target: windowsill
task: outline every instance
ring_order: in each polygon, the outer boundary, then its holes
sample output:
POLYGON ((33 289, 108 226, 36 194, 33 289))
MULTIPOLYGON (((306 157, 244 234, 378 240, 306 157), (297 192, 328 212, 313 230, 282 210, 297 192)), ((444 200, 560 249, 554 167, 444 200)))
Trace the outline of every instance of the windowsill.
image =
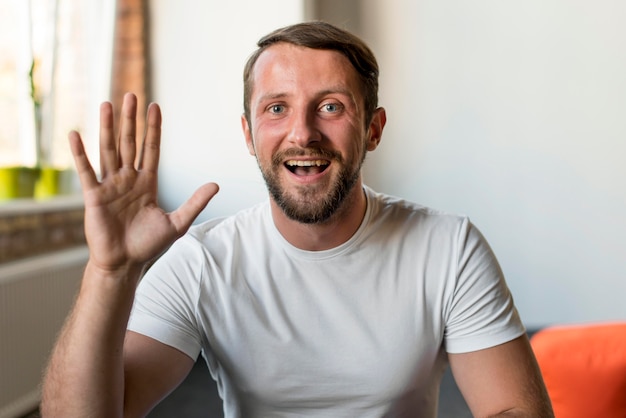
POLYGON ((0 201, 0 217, 11 216, 18 214, 28 214, 55 211, 62 211, 83 208, 83 198, 79 193, 72 195, 62 195, 43 199, 23 198, 18 198, 4 201, 0 201))

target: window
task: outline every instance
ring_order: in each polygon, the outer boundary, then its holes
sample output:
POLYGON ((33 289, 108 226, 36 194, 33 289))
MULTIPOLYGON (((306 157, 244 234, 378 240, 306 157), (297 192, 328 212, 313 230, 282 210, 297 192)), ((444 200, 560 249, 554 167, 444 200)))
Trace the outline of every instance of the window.
MULTIPOLYGON (((0 166, 50 166, 62 168, 73 166, 67 142, 67 132, 74 129, 84 132, 84 138, 97 138, 98 104, 109 97, 115 2, 108 0, 91 0, 87 2, 68 0, 0 0, 0 76, 0 166)), ((98 144, 87 144, 88 149, 93 149, 98 144)))

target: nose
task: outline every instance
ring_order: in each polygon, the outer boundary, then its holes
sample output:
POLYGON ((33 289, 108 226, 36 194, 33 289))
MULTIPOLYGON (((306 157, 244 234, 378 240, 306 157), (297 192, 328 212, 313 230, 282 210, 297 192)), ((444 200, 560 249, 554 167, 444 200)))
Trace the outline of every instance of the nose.
POLYGON ((316 125, 314 112, 305 109, 301 110, 295 111, 290 115, 290 120, 288 136, 288 141, 300 147, 305 148, 311 145, 312 143, 321 141, 321 133, 316 125))

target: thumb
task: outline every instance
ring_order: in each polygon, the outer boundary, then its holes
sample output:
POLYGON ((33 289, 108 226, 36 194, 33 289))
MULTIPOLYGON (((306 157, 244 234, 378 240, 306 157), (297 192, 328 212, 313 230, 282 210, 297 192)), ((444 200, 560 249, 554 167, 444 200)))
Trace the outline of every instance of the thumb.
POLYGON ((196 218, 212 198, 216 195, 219 190, 219 186, 215 183, 207 183, 196 190, 193 195, 176 210, 170 214, 170 219, 179 235, 179 236, 185 233, 196 218))

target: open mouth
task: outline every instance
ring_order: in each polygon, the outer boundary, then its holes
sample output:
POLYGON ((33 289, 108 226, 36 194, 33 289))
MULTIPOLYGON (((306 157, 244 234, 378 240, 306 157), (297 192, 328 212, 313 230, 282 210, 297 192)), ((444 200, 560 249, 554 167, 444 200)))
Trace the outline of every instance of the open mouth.
POLYGON ((296 175, 305 176, 318 174, 322 172, 330 165, 330 161, 322 159, 317 159, 315 160, 289 160, 285 162, 286 168, 296 175))

